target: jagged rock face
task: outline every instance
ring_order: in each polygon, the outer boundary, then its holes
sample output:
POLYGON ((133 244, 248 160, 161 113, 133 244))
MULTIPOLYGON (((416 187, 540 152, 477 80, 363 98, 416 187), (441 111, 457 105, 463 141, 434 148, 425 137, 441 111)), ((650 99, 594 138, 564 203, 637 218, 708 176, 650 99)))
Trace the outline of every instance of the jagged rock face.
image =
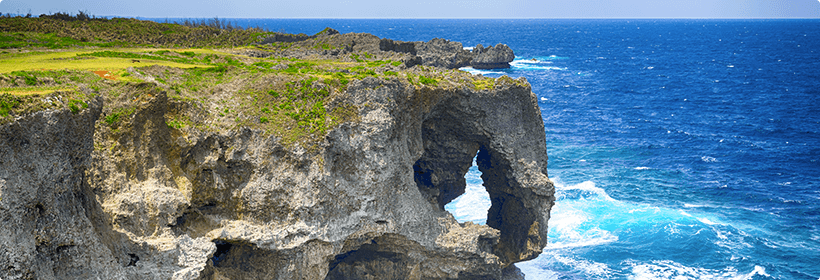
MULTIPOLYGON (((405 67, 411 67, 419 65, 453 69, 469 66, 479 69, 509 68, 515 56, 512 50, 506 44, 498 44, 492 47, 485 48, 479 44, 473 51, 465 50, 461 43, 443 39, 435 38, 427 42, 410 42, 396 41, 389 39, 381 39, 371 34, 363 33, 354 33, 340 34, 331 28, 314 36, 300 35, 277 35, 265 39, 259 44, 264 44, 280 42, 303 42, 298 48, 291 48, 284 51, 279 55, 297 58, 314 58, 334 59, 345 58, 354 52, 366 52, 381 59, 390 59, 404 62, 405 67), (326 45, 339 46, 339 48, 327 49, 317 48, 314 41, 304 42, 315 38, 326 45)), ((256 50, 244 50, 243 54, 254 57, 266 57, 272 54, 256 50)))
POLYGON ((555 189, 547 177, 547 159, 542 121, 535 97, 524 79, 498 78, 493 89, 478 91, 466 88, 418 88, 405 82, 372 78, 351 81, 344 98, 359 109, 360 120, 335 127, 314 150, 282 146, 276 138, 248 129, 214 133, 174 130, 165 125, 165 115, 179 110, 196 111, 185 103, 169 101, 161 91, 138 107, 132 118, 115 129, 93 124, 100 113, 99 104, 75 116, 66 111, 39 113, 0 127, 0 216, 6 226, 0 228, 0 279, 51 279, 237 279, 496 279, 519 275, 512 263, 536 257, 547 243, 547 223, 555 189), (487 225, 460 224, 442 207, 465 191, 464 175, 475 155, 493 205, 488 212, 487 225), (96 149, 94 145, 105 141, 117 142, 110 148, 96 149))
POLYGON ((493 47, 484 48, 479 44, 473 51, 476 55, 471 64, 473 68, 480 69, 510 68, 509 62, 513 61, 515 57, 514 52, 506 45, 500 43, 493 47))
POLYGON ((426 42, 419 42, 416 47, 419 55, 422 59, 422 65, 440 67, 450 69, 455 69, 470 65, 474 55, 470 52, 464 49, 461 43, 457 42, 453 42, 443 39, 436 38, 426 42))
POLYGON ((390 39, 381 39, 379 45, 379 49, 382 51, 389 51, 394 52, 407 53, 413 55, 417 54, 416 48, 416 44, 411 42, 400 42, 402 41, 397 42, 390 39))
POLYGON ((94 122, 100 113, 100 101, 91 103, 90 109, 74 116, 68 110, 39 112, 25 118, 0 127, 0 220, 0 279, 71 279, 105 277, 104 271, 115 271, 119 268, 116 263, 110 262, 113 258, 94 228, 87 226, 92 223, 87 216, 86 204, 94 197, 83 185, 84 170, 89 163, 90 153, 93 149, 92 141, 94 122))
POLYGON ((322 36, 328 36, 332 35, 341 34, 336 30, 328 27, 322 31, 314 35, 299 34, 295 34, 275 33, 272 35, 263 39, 259 44, 264 44, 278 42, 298 42, 316 38, 322 36))
POLYGON ((515 57, 514 53, 507 45, 498 43, 495 47, 484 48, 480 44, 471 52, 463 49, 462 44, 442 39, 432 39, 431 41, 425 42, 418 42, 416 47, 420 56, 422 57, 422 64, 426 66, 432 66, 453 69, 469 66, 479 69, 511 68, 509 62, 513 61, 515 57))

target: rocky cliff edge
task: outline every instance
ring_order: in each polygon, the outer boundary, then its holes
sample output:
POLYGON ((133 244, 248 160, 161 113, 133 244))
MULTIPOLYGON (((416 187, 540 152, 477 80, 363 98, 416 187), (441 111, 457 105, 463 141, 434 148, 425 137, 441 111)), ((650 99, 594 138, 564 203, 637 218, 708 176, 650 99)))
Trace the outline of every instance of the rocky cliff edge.
POLYGON ((337 59, 354 53, 353 60, 359 59, 355 52, 365 52, 371 54, 386 52, 394 53, 408 67, 420 65, 453 69, 464 67, 471 67, 477 69, 489 69, 510 68, 510 64, 515 58, 513 50, 505 44, 499 43, 494 46, 485 47, 479 44, 469 50, 464 48, 463 43, 437 38, 424 42, 419 41, 415 42, 396 41, 365 33, 353 33, 341 34, 332 28, 328 28, 312 36, 303 35, 277 34, 270 35, 256 45, 267 51, 253 50, 245 50, 250 56, 265 57, 276 55, 305 58, 309 57, 337 59))
MULTIPOLYGON (((315 139, 287 141, 273 132, 240 125, 210 130, 226 102, 218 102, 220 96, 237 96, 239 90, 231 84, 252 84, 265 79, 296 79, 290 74, 245 78, 209 88, 207 99, 168 98, 181 89, 162 83, 176 70, 154 66, 131 73, 153 83, 116 84, 108 94, 84 87, 85 94, 92 97, 81 109, 49 99, 56 107, 17 117, 0 126, 0 279, 498 279, 521 277, 513 263, 535 258, 547 244, 547 227, 555 189, 547 176, 547 158, 542 118, 535 96, 524 78, 477 79, 466 72, 415 67, 380 75, 361 76, 332 92, 317 108, 339 106, 352 110, 353 117, 342 120, 315 139), (443 206, 465 192, 465 174, 475 158, 492 202, 485 225, 457 222, 443 206), (184 126, 173 123, 181 118, 201 125, 184 126), (132 105, 129 110, 116 109, 124 101, 132 105)), ((307 90, 323 87, 315 78, 300 81, 307 90)), ((256 117, 257 126, 268 120, 256 117)), ((99 85, 114 84, 103 80, 99 85)))

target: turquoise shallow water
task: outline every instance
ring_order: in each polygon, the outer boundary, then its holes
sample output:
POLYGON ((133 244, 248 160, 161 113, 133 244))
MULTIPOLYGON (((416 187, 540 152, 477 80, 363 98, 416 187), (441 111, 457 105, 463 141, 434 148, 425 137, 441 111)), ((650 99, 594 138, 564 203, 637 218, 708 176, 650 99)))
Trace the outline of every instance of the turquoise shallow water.
MULTIPOLYGON (((820 115, 820 20, 353 20, 333 19, 321 20, 237 19, 237 23, 294 33, 314 34, 328 25, 342 32, 365 32, 397 40, 427 40, 437 37, 463 42, 466 46, 507 43, 518 55, 510 70, 464 70, 489 76, 527 77, 538 97, 545 125, 550 175, 557 187, 557 199, 550 222, 549 244, 540 258, 517 265, 531 279, 820 279, 820 115)), ((468 192, 445 207, 459 220, 484 223, 489 202, 476 167, 467 172, 468 192)))

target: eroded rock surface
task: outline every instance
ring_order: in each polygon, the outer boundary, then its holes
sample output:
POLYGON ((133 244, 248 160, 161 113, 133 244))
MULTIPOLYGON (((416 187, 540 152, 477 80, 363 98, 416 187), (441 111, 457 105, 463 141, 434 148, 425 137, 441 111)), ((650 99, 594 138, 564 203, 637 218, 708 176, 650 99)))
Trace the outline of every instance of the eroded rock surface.
MULTIPOLYGON (((470 66, 480 69, 510 68, 510 62, 514 61, 515 56, 511 48, 504 44, 499 44, 485 48, 480 44, 471 50, 466 50, 461 43, 438 38, 425 42, 410 42, 396 41, 389 39, 381 39, 371 34, 363 33, 351 33, 341 34, 335 30, 328 28, 316 35, 308 36, 303 34, 297 35, 286 34, 271 36, 258 44, 291 44, 288 47, 275 54, 298 58, 344 59, 357 52, 366 52, 380 59, 390 59, 403 62, 406 67, 420 65, 454 69, 470 66)), ((256 50, 244 50, 244 54, 255 57, 267 57, 275 53, 256 50)))
POLYGON ((93 195, 83 184, 84 171, 88 166, 93 145, 94 122, 99 114, 101 105, 99 101, 90 104, 90 109, 73 116, 68 110, 39 112, 17 121, 0 127, 0 279, 69 279, 104 277, 107 271, 117 271, 121 269, 105 244, 104 238, 95 231, 87 214, 89 202, 94 200, 93 195))
MULTIPOLYGON (((184 111, 195 118, 205 113, 188 103, 168 99, 163 91, 142 95, 145 99, 128 118, 116 127, 101 126, 101 103, 117 101, 98 99, 90 108, 74 115, 68 110, 40 112, 0 127, 0 248, 0 279, 365 279, 498 279, 521 276, 513 263, 535 258, 546 245, 549 214, 555 191, 547 176, 547 158, 543 124, 535 97, 525 79, 514 80, 505 76, 496 80, 490 89, 414 86, 404 81, 369 77, 351 81, 344 95, 337 97, 357 107, 359 120, 340 124, 311 149, 282 145, 278 139, 260 131, 243 128, 218 133, 174 129, 165 124, 166 115, 184 111), (492 201, 486 225, 459 223, 442 207, 465 191, 464 176, 475 156, 492 201)), ((123 92, 119 98, 135 98, 123 92)))
POLYGON ((476 53, 475 57, 471 62, 472 67, 479 69, 510 68, 509 62, 513 61, 515 57, 514 53, 506 44, 497 44, 497 46, 485 48, 479 44, 473 49, 473 53, 476 53))

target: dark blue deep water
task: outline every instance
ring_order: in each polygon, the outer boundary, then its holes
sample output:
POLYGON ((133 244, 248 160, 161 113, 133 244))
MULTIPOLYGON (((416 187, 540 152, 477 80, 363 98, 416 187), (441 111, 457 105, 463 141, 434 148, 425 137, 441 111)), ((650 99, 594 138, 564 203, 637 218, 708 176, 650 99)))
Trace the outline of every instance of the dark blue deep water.
MULTIPOLYGON (((539 258, 518 265, 529 279, 820 279, 820 80, 820 20, 333 20, 237 19, 240 24, 264 27, 274 31, 314 34, 328 25, 342 32, 365 32, 397 40, 427 40, 437 37, 463 42, 465 46, 508 44, 518 56, 511 69, 485 71, 465 70, 489 76, 527 77, 538 99, 545 125, 550 176, 556 184, 558 199, 552 213, 548 246, 539 258)), ((469 192, 446 206, 460 221, 484 222, 489 201, 475 167, 467 175, 469 192)))

